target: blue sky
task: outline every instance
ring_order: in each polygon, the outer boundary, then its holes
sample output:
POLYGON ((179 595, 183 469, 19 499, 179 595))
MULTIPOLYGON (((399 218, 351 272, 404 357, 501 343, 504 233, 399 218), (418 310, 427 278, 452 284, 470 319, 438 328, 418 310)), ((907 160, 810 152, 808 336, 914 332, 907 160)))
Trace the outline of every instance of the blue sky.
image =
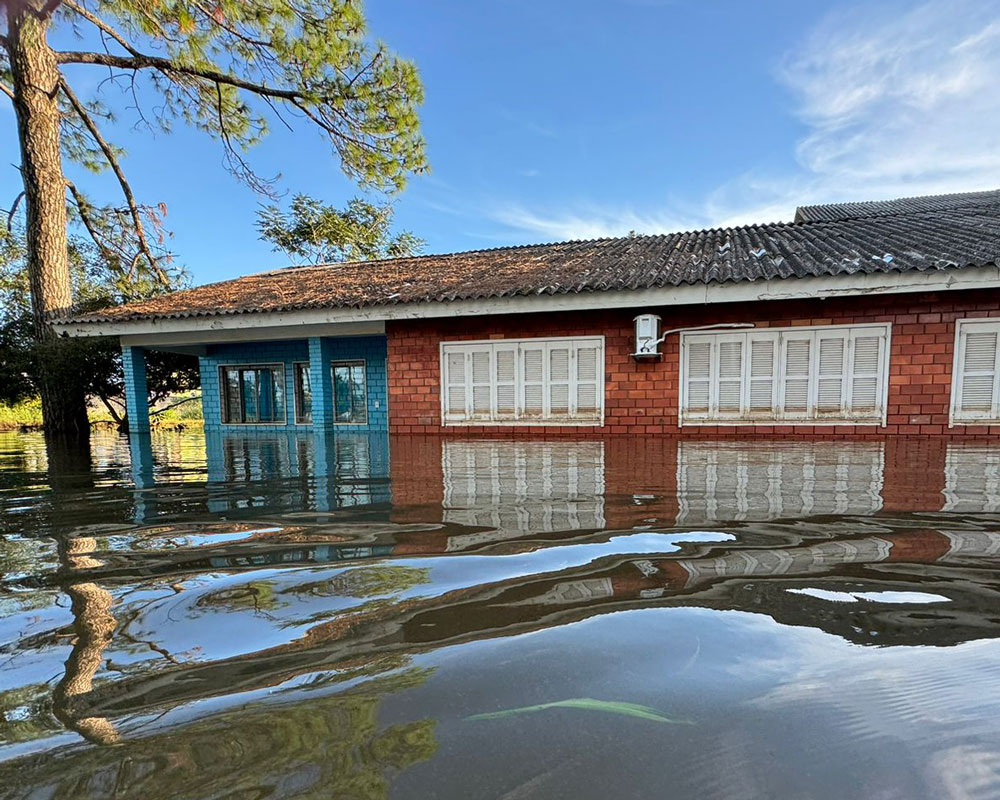
MULTIPOLYGON (((496 2, 368 0, 370 31, 396 52, 417 62, 427 91, 422 117, 432 172, 414 179, 398 200, 397 222, 426 240, 428 253, 639 232, 645 233, 790 218, 796 204, 1000 187, 1000 1, 871 2, 688 0, 500 0, 496 2)), ((285 265, 287 258, 256 239, 253 217, 259 199, 224 171, 219 145, 189 130, 156 136, 130 128, 133 118, 125 107, 110 137, 128 149, 126 168, 142 202, 166 202, 173 249, 198 284, 285 265)), ((281 187, 341 205, 355 193, 322 139, 303 122, 291 133, 274 123, 271 136, 249 156, 259 173, 282 175, 281 187)), ((115 198, 108 180, 75 175, 101 198, 115 198)), ((6 109, 0 148, 16 153, 12 114, 6 109)), ((74 68, 79 92, 96 87, 94 68, 74 68)), ((3 197, 17 194, 17 175, 9 168, 0 181, 3 197)))

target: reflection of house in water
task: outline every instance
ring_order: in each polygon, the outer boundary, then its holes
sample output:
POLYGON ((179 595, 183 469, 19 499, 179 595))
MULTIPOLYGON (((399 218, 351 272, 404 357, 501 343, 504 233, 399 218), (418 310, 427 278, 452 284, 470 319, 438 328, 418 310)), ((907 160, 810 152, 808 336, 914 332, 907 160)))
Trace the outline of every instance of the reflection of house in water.
POLYGON ((230 486, 246 485, 250 490, 243 493, 229 493, 209 501, 211 512, 276 504, 274 499, 285 497, 288 507, 318 511, 326 511, 349 507, 388 504, 392 498, 389 480, 389 443, 386 433, 340 433, 324 435, 279 431, 272 434, 240 434, 206 431, 206 452, 209 483, 224 483, 230 486))
POLYGON ((942 510, 964 512, 1000 512, 1000 446, 968 444, 950 444, 947 449, 944 471, 945 475, 943 495, 945 500, 942 510))
POLYGON ((604 442, 546 442, 446 441, 442 443, 443 522, 490 529, 484 532, 457 535, 449 545, 450 550, 460 550, 477 543, 522 535, 528 532, 543 533, 580 529, 599 530, 606 528, 604 442))
POLYGON ((870 514, 881 510, 885 463, 884 442, 852 442, 806 446, 787 442, 752 442, 746 443, 681 441, 677 449, 677 522, 687 524, 697 521, 724 520, 760 520, 789 516, 870 514))

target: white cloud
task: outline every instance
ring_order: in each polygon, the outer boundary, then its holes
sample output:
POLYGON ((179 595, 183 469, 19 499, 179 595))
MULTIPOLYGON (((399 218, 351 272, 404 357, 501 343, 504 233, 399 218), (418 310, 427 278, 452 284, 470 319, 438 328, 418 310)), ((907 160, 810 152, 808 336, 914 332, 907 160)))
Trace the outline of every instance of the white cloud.
POLYGON ((590 206, 577 213, 567 213, 546 214, 529 210, 521 206, 510 205, 492 210, 491 217, 507 227, 530 233, 547 241, 558 241, 574 239, 589 239, 627 235, 631 231, 650 233, 678 230, 686 225, 684 218, 668 213, 641 214, 627 209, 602 208, 590 206))
POLYGON ((790 219, 796 205, 997 188, 1000 183, 1000 0, 933 0, 914 7, 864 4, 826 17, 779 63, 775 78, 788 88, 795 112, 807 129, 795 146, 796 169, 785 174, 762 174, 752 171, 734 178, 687 208, 588 208, 550 213, 520 207, 497 209, 491 217, 511 228, 550 238, 584 238, 625 233, 632 229, 650 233, 688 228, 790 219))

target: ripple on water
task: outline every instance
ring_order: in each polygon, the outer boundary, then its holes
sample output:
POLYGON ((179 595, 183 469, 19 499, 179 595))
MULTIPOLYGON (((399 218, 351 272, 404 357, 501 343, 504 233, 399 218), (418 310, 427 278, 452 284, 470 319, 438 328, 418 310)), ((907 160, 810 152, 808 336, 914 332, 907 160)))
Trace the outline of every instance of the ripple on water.
POLYGON ((989 797, 1000 793, 1000 448, 929 442, 727 443, 619 439, 547 442, 477 442, 347 435, 318 441, 301 434, 244 436, 157 435, 134 465, 128 440, 97 434, 89 454, 48 454, 39 436, 0 436, 0 797, 443 797, 616 796, 989 797))

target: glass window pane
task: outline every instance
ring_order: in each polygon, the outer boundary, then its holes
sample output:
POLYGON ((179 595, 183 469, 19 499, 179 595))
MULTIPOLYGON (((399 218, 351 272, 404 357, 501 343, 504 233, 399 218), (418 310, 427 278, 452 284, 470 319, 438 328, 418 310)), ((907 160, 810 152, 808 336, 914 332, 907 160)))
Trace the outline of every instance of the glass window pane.
POLYGON ((269 372, 270 376, 271 393, 270 400, 271 411, 269 421, 278 423, 284 422, 285 418, 284 387, 283 372, 279 367, 275 367, 264 371, 269 372))
POLYGON ((300 423, 312 423, 312 397, 310 368, 308 364, 296 364, 296 421, 300 423))
POLYGON ((258 413, 260 422, 270 422, 274 421, 274 396, 275 384, 273 372, 269 369, 261 369, 257 371, 258 394, 259 398, 258 413))
POLYGON ((224 380, 223 389, 225 397, 223 413, 225 423, 238 423, 242 421, 241 408, 240 378, 238 369, 228 368, 224 370, 224 380))
POLYGON ((241 371, 242 382, 243 420, 249 423, 258 421, 258 402, 257 379, 257 371, 252 369, 246 369, 241 371))
POLYGON ((336 423, 361 424, 367 424, 367 405, 365 379, 365 369, 363 363, 332 364, 334 391, 334 405, 335 419, 336 423))

